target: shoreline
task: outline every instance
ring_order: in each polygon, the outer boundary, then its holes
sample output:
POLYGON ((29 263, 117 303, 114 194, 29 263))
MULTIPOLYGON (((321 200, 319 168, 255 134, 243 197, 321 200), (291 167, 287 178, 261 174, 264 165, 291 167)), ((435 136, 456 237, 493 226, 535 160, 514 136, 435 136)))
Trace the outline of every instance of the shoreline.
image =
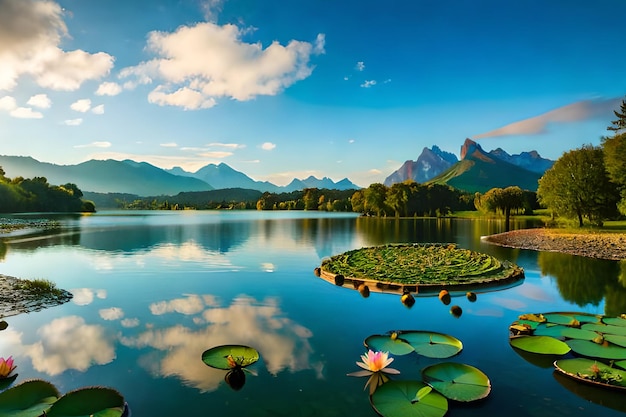
POLYGON ((522 229, 481 237, 484 242, 500 246, 521 249, 552 252, 557 252, 600 259, 613 260, 626 260, 626 233, 601 233, 597 232, 577 233, 571 233, 560 231, 556 229, 534 228, 536 229, 522 229))

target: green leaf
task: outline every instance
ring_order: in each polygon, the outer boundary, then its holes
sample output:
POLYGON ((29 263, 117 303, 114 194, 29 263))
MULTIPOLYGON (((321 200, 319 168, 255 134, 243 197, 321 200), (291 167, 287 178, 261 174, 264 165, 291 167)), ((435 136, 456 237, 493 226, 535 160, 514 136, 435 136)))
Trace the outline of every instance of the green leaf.
POLYGON ((59 392, 51 383, 41 380, 31 380, 18 385, 5 391, 0 394, 0 417, 38 417, 50 408, 59 396, 59 392))
POLYGON ((626 327, 626 319, 619 317, 604 317, 603 319, 602 317, 602 322, 608 325, 610 325, 626 327))
POLYGON ((432 387, 428 386, 426 386, 418 390, 414 399, 413 402, 418 402, 420 401, 428 395, 432 391, 432 387))
POLYGON ((594 331, 599 333, 619 335, 626 336, 626 327, 622 326, 607 325, 599 324, 594 324, 588 323, 590 324, 584 324, 581 329, 594 331))
POLYGON ((626 336, 617 335, 605 334, 604 339, 616 345, 626 348, 626 336))
POLYGON ((528 352, 540 354, 550 354, 563 355, 569 352, 570 348, 566 343, 554 338, 547 336, 521 336, 517 337, 510 338, 510 344, 514 347, 528 352))
POLYGON ((114 389, 103 387, 86 387, 70 392, 63 396, 55 403, 52 406, 45 416, 49 417, 120 417, 124 413, 125 403, 123 396, 114 389))
POLYGON ((558 338, 566 338, 577 339, 592 340, 598 336, 596 332, 582 329, 559 325, 548 327, 540 324, 534 332, 533 335, 538 336, 548 336, 558 338))
POLYGON ((400 333, 399 337, 412 346, 416 353, 425 357, 442 359, 451 357, 457 354, 462 350, 463 346, 462 342, 458 339, 452 336, 436 332, 422 331, 405 331, 400 333))
POLYGON ((583 340, 575 340, 573 339, 566 342, 575 353, 589 357, 605 359, 620 360, 626 360, 626 348, 610 344, 599 344, 591 341, 583 340))
POLYGON ((488 396, 491 389, 491 385, 487 376, 480 370, 472 366, 459 363, 449 362, 444 362, 427 367, 422 370, 423 380, 440 393, 449 399, 457 401, 468 402, 484 398, 488 396))
POLYGON ((573 359, 564 359, 555 361, 554 366, 557 371, 565 375, 580 381, 600 386, 610 385, 612 387, 617 387, 626 389, 626 371, 619 369, 610 367, 602 363, 593 360, 582 358, 577 358, 573 359), (596 368, 598 372, 594 372, 592 367, 596 368))
POLYGON ((376 389, 376 390, 370 397, 370 402, 375 411, 383 417, 442 417, 448 412, 448 402, 446 398, 435 391, 430 391, 418 401, 414 401, 420 394, 428 386, 422 382, 414 381, 389 381, 376 389))
POLYGON ((615 365, 621 368, 626 370, 626 360, 621 360, 623 361, 618 361, 614 362, 615 365))
POLYGON ((364 343, 366 347, 372 349, 370 350, 388 352, 394 355, 400 356, 408 354, 414 351, 414 348, 405 341, 398 337, 395 339, 390 335, 372 335, 365 339, 364 343))
POLYGON ((238 367, 242 368, 250 365, 258 361, 259 357, 258 351, 251 347, 240 345, 220 345, 207 350, 202 355, 202 361, 207 365, 214 368, 225 370, 229 370, 238 367))

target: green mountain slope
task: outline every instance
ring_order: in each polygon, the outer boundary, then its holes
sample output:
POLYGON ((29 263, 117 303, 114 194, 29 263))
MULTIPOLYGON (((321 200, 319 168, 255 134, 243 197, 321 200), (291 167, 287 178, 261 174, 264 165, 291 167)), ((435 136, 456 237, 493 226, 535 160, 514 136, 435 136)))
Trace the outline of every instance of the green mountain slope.
POLYGON ((470 140, 466 140, 461 153, 462 159, 443 173, 432 179, 428 183, 446 184, 471 193, 478 192, 483 193, 492 188, 504 188, 510 186, 518 186, 525 190, 536 191, 541 174, 528 170, 494 157, 483 151, 479 145, 470 140))

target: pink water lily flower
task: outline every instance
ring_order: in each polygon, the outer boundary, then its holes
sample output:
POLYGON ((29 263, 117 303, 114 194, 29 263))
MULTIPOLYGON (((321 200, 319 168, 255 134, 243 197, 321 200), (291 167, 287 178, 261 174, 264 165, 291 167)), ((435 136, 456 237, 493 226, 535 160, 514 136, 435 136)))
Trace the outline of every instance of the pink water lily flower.
POLYGON ((369 384, 370 390, 370 395, 373 394, 377 387, 388 381, 389 379, 385 374, 399 374, 400 372, 395 369, 386 367, 392 363, 394 359, 389 357, 388 352, 376 351, 368 350, 367 354, 361 355, 362 362, 355 362, 359 367, 363 368, 363 370, 347 374, 350 376, 370 376, 365 386, 366 389, 369 384))
POLYGON ((5 360, 4 358, 0 357, 0 378, 7 378, 16 367, 13 362, 14 362, 11 356, 10 356, 5 360))

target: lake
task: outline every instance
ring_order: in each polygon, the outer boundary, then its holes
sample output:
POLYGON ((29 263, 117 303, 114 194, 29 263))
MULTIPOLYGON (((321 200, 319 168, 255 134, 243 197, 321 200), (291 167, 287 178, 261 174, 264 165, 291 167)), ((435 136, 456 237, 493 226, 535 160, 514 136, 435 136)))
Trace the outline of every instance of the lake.
MULTIPOLYGON (((625 394, 593 394, 554 375, 551 367, 541 367, 525 360, 510 347, 508 326, 521 314, 571 310, 614 315, 626 312, 626 283, 619 263, 561 254, 504 248, 483 243, 479 237, 504 231, 504 221, 456 219, 383 219, 314 212, 203 211, 161 212, 104 211, 91 215, 55 215, 62 227, 49 231, 28 231, 4 237, 0 242, 0 273, 21 278, 50 280, 75 295, 69 303, 37 312, 7 318, 10 327, 0 333, 0 357, 14 356, 19 376, 16 383, 36 377, 52 382, 62 394, 84 386, 104 385, 121 391, 135 416, 376 416, 363 389, 366 378, 349 377, 364 350, 364 338, 394 330, 427 330, 453 335, 464 343, 460 354, 448 360, 476 366, 489 377, 493 389, 486 400, 465 404, 451 403, 448 416, 556 416, 623 415, 625 394), (453 294, 452 302, 464 310, 457 319, 436 296, 417 296, 412 309, 401 304, 399 295, 373 292, 366 298, 351 287, 337 287, 313 275, 323 258, 356 248, 402 242, 450 242, 515 263, 525 269, 525 281, 502 290, 476 290, 477 300, 471 303, 463 294, 453 294), (224 382, 225 372, 205 366, 200 357, 205 350, 223 344, 244 344, 258 349, 261 359, 250 367, 257 375, 247 375, 245 385, 237 392, 224 382)), ((396 358, 391 367, 402 371, 395 379, 420 379, 420 369, 439 360, 409 355, 396 358)), ((533 225, 512 221, 514 229, 533 225)))

